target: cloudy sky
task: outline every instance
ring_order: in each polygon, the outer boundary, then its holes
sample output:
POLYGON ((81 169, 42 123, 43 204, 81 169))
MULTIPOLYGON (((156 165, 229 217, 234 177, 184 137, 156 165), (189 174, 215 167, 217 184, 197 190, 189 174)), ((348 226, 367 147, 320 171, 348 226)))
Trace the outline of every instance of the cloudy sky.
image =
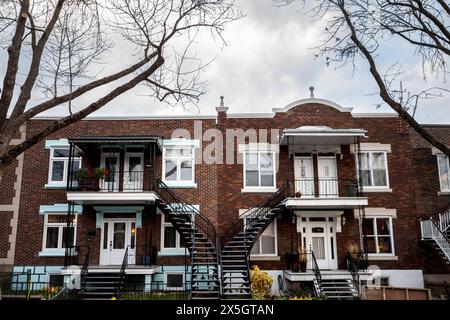
MULTIPOLYGON (((180 106, 173 107, 160 103, 145 95, 145 88, 139 87, 115 100, 94 115, 100 116, 162 115, 205 115, 216 114, 214 109, 218 104, 220 95, 225 95, 225 103, 232 113, 269 112, 274 107, 282 107, 292 102, 309 96, 308 87, 314 85, 316 97, 332 100, 346 107, 353 107, 355 112, 391 112, 386 106, 377 109, 380 98, 373 94, 376 90, 374 82, 368 73, 368 66, 363 60, 358 63, 356 72, 349 66, 337 69, 333 66, 327 67, 323 58, 315 58, 313 48, 320 43, 320 33, 323 27, 320 22, 314 22, 302 7, 274 7, 271 0, 237 0, 237 4, 246 15, 246 17, 229 25, 225 35, 228 45, 224 47, 205 39, 201 38, 197 48, 200 56, 207 58, 217 57, 202 75, 203 80, 210 81, 207 94, 202 96, 197 108, 184 109, 180 106)), ((429 77, 425 80, 422 74, 420 60, 412 54, 414 49, 396 42, 388 42, 377 58, 383 70, 393 63, 401 63, 403 72, 401 79, 405 87, 413 93, 434 86, 449 87, 442 78, 429 77)), ((444 97, 422 102, 417 115, 419 121, 425 123, 450 123, 450 94, 444 97)), ((123 52, 128 50, 127 45, 123 44, 109 53, 101 67, 105 75, 113 71, 118 61, 127 62, 123 52)), ((111 88, 107 86, 96 93, 108 92, 111 88)), ((0 71, 5 66, 0 61, 0 71)))

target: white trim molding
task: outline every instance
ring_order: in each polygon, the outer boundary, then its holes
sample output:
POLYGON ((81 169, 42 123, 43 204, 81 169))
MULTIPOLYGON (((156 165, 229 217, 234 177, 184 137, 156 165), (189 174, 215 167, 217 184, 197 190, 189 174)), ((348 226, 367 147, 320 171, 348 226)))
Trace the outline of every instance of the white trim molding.
POLYGON ((259 143, 250 143, 248 144, 239 144, 238 147, 238 153, 242 153, 250 151, 255 151, 253 152, 260 151, 267 151, 277 153, 281 152, 280 151, 279 144, 259 143))
POLYGON ((190 139, 186 139, 178 138, 176 139, 164 139, 163 142, 163 146, 192 146, 195 148, 199 148, 200 146, 200 142, 197 138, 196 140, 190 139))
MULTIPOLYGON (((395 209, 390 209, 382 207, 368 207, 364 209, 365 215, 367 217, 390 217, 394 219, 398 218, 397 217, 397 210, 395 209)), ((354 209, 354 217, 359 220, 359 209, 354 209)))
MULTIPOLYGON (((362 152, 366 152, 375 151, 373 152, 379 151, 389 153, 391 153, 391 144, 371 143, 360 143, 360 151, 362 152)), ((356 151, 355 150, 355 146, 351 144, 350 149, 350 151, 353 155, 356 151)))
POLYGON ((285 112, 293 108, 298 106, 302 106, 306 104, 320 104, 328 106, 333 108, 341 112, 350 112, 354 109, 352 108, 346 108, 332 101, 326 99, 314 98, 309 98, 305 99, 302 99, 292 102, 284 107, 282 108, 274 108, 271 110, 275 113, 280 112, 285 112))

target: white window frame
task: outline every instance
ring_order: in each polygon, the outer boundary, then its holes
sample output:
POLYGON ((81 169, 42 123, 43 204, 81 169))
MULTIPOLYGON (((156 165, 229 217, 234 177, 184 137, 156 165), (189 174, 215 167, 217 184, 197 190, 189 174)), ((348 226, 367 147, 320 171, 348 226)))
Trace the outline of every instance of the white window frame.
POLYGON ((191 187, 196 188, 197 186, 195 182, 195 145, 185 144, 187 145, 168 145, 163 147, 162 168, 162 181, 167 185, 173 187, 191 187), (166 180, 166 163, 167 158, 171 160, 176 161, 177 165, 177 180, 166 180), (181 161, 192 160, 192 175, 190 180, 180 180, 181 170, 181 161), (191 157, 167 157, 167 149, 172 149, 174 148, 191 149, 191 157))
POLYGON ((165 290, 169 290, 174 289, 178 290, 179 289, 180 291, 184 290, 185 284, 185 273, 181 272, 171 271, 169 271, 164 273, 164 282, 165 290), (180 287, 171 287, 167 286, 168 282, 167 279, 169 275, 182 275, 182 286, 180 287))
MULTIPOLYGON (((45 213, 44 218, 43 232, 42 249, 42 253, 57 253, 64 252, 65 248, 62 246, 63 232, 64 227, 68 227, 66 222, 62 223, 48 223, 48 215, 58 215, 65 216, 68 214, 65 212, 52 212, 50 213, 45 213), (47 227, 59 227, 58 234, 58 248, 46 248, 47 242, 46 244, 47 238, 47 227)), ((73 243, 76 245, 77 237, 77 229, 78 215, 75 213, 73 213, 75 219, 72 225, 74 229, 74 239, 73 243)))
POLYGON ((450 174, 449 174, 447 179, 448 181, 449 189, 444 189, 442 185, 441 177, 441 173, 442 169, 440 165, 439 157, 443 157, 445 158, 448 172, 450 173, 450 164, 448 156, 447 156, 444 154, 437 154, 437 159, 438 171, 439 179, 440 191, 443 192, 450 192, 450 174))
POLYGON ((382 153, 384 156, 386 176, 386 185, 384 186, 375 186, 371 185, 369 186, 365 186, 361 184, 362 191, 373 191, 371 190, 378 191, 376 190, 385 191, 391 191, 390 187, 389 174, 388 164, 387 153, 386 151, 376 150, 370 151, 372 150, 363 150, 356 154, 356 161, 357 173, 358 181, 361 181, 360 178, 359 158, 360 154, 369 154, 369 166, 370 176, 372 184, 373 184, 374 178, 373 180, 372 158, 372 154, 375 153, 382 153))
MULTIPOLYGON (((391 257, 395 256, 394 237, 394 233, 392 219, 394 219, 390 216, 384 216, 381 215, 377 216, 367 216, 363 218, 366 219, 372 219, 374 234, 369 236, 375 238, 375 245, 377 252, 379 247, 378 244, 378 232, 377 228, 376 219, 388 219, 389 221, 390 239, 392 251, 391 253, 368 253, 369 258, 370 257, 391 257)), ((363 239, 363 244, 364 242, 364 234, 360 235, 363 239)))
POLYGON ((275 248, 274 247, 275 251, 274 253, 263 253, 261 252, 262 244, 262 237, 267 235, 265 234, 267 230, 267 227, 264 231, 258 238, 255 243, 255 244, 252 248, 252 250, 258 241, 260 249, 259 253, 253 253, 251 250, 250 255, 253 257, 278 257, 278 244, 277 223, 277 218, 275 218, 268 227, 272 224, 273 224, 274 229, 274 233, 273 237, 275 238, 274 244, 275 248))
POLYGON ((276 178, 276 152, 272 150, 259 150, 255 151, 251 150, 243 151, 243 187, 242 191, 245 192, 272 192, 276 191, 276 187, 277 183, 276 178), (262 153, 269 153, 272 155, 273 177, 273 186, 261 186, 261 179, 260 154, 262 153), (246 163, 247 157, 250 153, 258 155, 258 186, 247 186, 246 181, 246 163))
MULTIPOLYGON (((66 187, 67 183, 68 167, 69 161, 69 157, 55 157, 54 154, 55 150, 60 149, 69 150, 71 149, 67 146, 54 146, 56 147, 51 147, 49 148, 50 152, 49 164, 48 179, 48 186, 55 186, 66 187), (53 167, 54 161, 60 161, 64 162, 63 176, 63 180, 61 181, 53 181, 52 178, 53 167)), ((80 167, 81 169, 82 162, 82 158, 80 157, 74 157, 72 161, 79 161, 80 163, 80 167)))
POLYGON ((165 232, 164 234, 165 227, 174 227, 172 223, 165 220, 165 216, 163 213, 161 216, 161 236, 160 251, 169 253, 172 251, 177 253, 181 250, 185 250, 185 248, 181 246, 181 237, 178 231, 175 229, 176 235, 176 240, 175 247, 170 248, 166 248, 164 245, 165 239, 165 232))

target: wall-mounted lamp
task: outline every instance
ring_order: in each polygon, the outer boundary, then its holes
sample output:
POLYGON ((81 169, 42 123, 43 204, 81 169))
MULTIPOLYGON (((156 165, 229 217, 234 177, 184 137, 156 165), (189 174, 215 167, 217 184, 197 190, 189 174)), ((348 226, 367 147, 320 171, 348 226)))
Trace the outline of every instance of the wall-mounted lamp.
POLYGON ((339 158, 341 161, 343 158, 343 154, 341 152, 339 158))
POLYGON ((345 226, 346 222, 346 218, 344 217, 342 217, 341 221, 341 225, 344 226, 345 226))

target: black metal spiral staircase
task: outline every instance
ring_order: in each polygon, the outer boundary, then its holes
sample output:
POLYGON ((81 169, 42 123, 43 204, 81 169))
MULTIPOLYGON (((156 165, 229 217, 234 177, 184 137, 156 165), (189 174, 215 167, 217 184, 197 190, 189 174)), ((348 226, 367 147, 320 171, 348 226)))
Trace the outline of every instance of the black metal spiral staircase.
POLYGON ((217 234, 214 226, 207 217, 193 206, 187 203, 182 199, 162 181, 155 176, 155 190, 158 194, 159 198, 156 202, 157 207, 164 213, 167 220, 171 222, 178 232, 181 238, 189 250, 191 257, 191 299, 218 299, 220 294, 219 263, 219 252, 220 248, 217 244, 217 234))
POLYGON ((278 215, 282 213, 285 208, 282 202, 287 196, 289 192, 289 184, 286 184, 257 207, 248 210, 241 215, 236 223, 233 223, 229 229, 224 234, 221 241, 222 245, 221 256, 221 279, 222 297, 225 299, 252 299, 251 289, 249 258, 250 252, 253 245, 261 234, 278 215))

